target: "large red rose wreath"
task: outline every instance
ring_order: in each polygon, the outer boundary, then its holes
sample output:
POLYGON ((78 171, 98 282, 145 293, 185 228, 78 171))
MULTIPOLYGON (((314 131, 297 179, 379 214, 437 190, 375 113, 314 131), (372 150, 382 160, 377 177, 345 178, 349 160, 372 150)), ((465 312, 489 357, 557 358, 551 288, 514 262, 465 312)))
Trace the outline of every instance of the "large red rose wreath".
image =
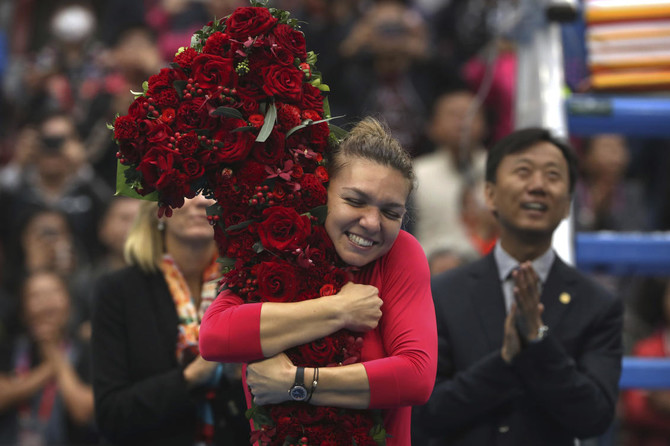
MULTIPOLYGON (((327 99, 322 92, 329 92, 315 68, 316 56, 306 51, 304 36, 288 13, 253 1, 252 6, 240 8, 223 20, 215 20, 194 34, 190 47, 178 51, 169 67, 150 77, 124 116, 117 117, 112 128, 119 147, 119 192, 158 200, 159 214, 168 216, 188 199, 202 192, 218 203, 208 210, 225 273, 225 285, 248 302, 296 302, 336 293, 350 278, 345 268, 338 267, 338 257, 324 229, 327 173, 322 160, 338 129, 327 122, 330 117, 327 99)), ((267 445, 385 445, 385 432, 376 412, 312 406, 304 403, 288 403, 274 406, 252 407, 247 414, 255 421, 251 441, 267 445)), ((362 339, 354 333, 342 331, 286 352, 296 366, 335 366, 358 362, 362 339)))

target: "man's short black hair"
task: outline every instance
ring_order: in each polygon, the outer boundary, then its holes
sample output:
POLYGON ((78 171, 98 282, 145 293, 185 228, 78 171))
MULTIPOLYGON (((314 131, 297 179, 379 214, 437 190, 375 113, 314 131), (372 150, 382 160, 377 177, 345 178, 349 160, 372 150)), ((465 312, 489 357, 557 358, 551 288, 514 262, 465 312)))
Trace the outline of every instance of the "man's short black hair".
POLYGON ((560 150, 567 162, 569 173, 569 190, 571 195, 574 190, 577 177, 577 158, 573 149, 568 142, 560 138, 554 136, 548 129, 536 127, 531 127, 514 131, 497 142, 490 150, 488 154, 486 166, 486 182, 496 183, 496 175, 497 169, 505 156, 524 150, 540 142, 548 142, 554 145, 560 150))

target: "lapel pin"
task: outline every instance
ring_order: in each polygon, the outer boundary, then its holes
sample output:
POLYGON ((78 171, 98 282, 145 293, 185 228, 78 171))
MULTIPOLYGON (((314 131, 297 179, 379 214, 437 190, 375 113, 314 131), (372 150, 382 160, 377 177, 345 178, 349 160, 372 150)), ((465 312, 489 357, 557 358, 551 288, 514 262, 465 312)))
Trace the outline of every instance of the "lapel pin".
POLYGON ((559 297, 559 301, 563 304, 567 304, 570 303, 571 299, 571 298, 570 294, 569 294, 565 292, 561 293, 559 297))

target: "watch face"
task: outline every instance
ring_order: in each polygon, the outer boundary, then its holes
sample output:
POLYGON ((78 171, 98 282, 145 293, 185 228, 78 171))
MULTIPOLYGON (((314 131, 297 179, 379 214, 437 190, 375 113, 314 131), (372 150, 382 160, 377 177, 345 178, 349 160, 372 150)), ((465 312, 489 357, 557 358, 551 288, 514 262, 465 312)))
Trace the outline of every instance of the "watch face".
POLYGON ((306 388, 301 386, 295 385, 290 389, 289 393, 292 400, 297 401, 303 401, 307 398, 308 394, 306 388))

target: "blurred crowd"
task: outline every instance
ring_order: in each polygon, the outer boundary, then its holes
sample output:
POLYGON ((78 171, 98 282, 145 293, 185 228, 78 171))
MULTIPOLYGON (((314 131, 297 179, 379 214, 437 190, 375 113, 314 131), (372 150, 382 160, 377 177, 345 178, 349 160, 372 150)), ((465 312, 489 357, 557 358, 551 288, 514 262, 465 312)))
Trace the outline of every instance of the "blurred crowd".
MULTIPOLYGON (((214 17, 225 17, 236 7, 249 5, 245 0, 129 0, 83 1, 0 0, 0 291, 0 444, 93 444, 97 443, 88 358, 93 306, 92 285, 101 274, 124 267, 123 244, 139 208, 139 200, 114 196, 116 177, 116 149, 108 126, 117 114, 125 114, 133 96, 130 91, 142 91, 142 82, 162 68, 180 46, 188 46, 193 33, 214 17)), ((414 157, 418 184, 406 226, 422 243, 434 274, 486 255, 496 243, 497 226, 482 200, 486 148, 512 129, 515 57, 514 43, 495 36, 490 24, 491 0, 274 0, 270 4, 289 11, 300 20, 309 49, 318 53, 317 65, 331 89, 330 107, 342 127, 368 114, 383 119, 414 157), (494 77, 482 102, 477 94, 489 69, 494 77)), ((609 133, 574 142, 582 162, 573 215, 576 231, 625 231, 670 230, 670 144, 664 140, 635 140, 609 133)), ((658 356, 670 356, 669 307, 665 282, 602 276, 597 277, 625 300, 627 354, 650 354, 640 340, 656 337, 658 356), (660 307, 665 295, 665 311, 649 310, 650 304, 660 307)), ((639 394, 625 396, 621 413, 625 444, 667 444, 670 409, 667 394, 660 392, 648 401, 639 394), (661 429, 665 443, 644 443, 645 430, 661 429)))

